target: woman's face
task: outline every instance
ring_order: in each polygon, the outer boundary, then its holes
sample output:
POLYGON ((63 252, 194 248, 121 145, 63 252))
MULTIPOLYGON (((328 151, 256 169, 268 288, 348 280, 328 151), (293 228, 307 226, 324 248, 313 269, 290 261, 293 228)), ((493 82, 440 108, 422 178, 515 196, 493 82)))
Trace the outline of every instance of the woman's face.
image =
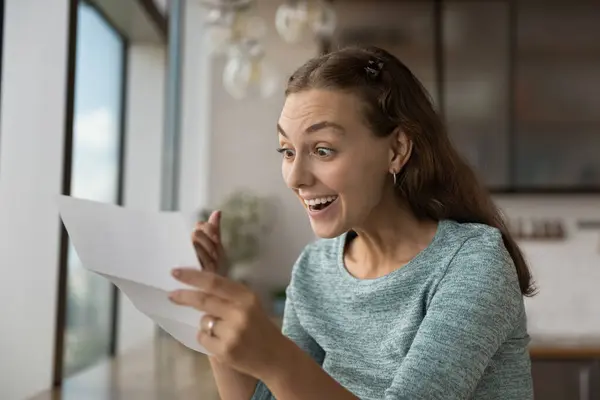
POLYGON ((365 225, 374 208, 380 203, 385 193, 391 193, 390 161, 393 156, 390 137, 382 138, 376 137, 363 120, 361 103, 356 96, 342 92, 315 89, 289 95, 286 100, 278 124, 278 135, 282 156, 282 173, 287 186, 294 191, 307 211, 313 230, 319 237, 330 238, 335 237, 351 229, 365 225))

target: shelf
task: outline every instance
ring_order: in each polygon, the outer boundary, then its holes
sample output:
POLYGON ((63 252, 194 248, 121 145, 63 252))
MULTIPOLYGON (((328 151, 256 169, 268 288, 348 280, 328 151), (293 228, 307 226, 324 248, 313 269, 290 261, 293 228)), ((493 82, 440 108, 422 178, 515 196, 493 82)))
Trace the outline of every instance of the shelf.
POLYGON ((583 195, 598 196, 600 195, 600 185, 596 186, 574 186, 570 187, 566 186, 529 187, 508 186, 502 187, 488 187, 488 189, 492 195, 521 195, 525 196, 538 195, 545 197, 549 195, 556 196, 579 196, 583 195))

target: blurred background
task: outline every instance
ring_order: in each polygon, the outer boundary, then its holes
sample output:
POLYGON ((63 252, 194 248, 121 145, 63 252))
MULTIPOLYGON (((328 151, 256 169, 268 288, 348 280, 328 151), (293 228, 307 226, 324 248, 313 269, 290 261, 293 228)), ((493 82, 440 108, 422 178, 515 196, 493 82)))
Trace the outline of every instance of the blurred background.
POLYGON ((84 270, 58 217, 53 197, 63 194, 150 211, 181 211, 191 225, 215 208, 223 209, 225 242, 232 256, 231 278, 245 282, 261 295, 265 307, 279 322, 290 270, 301 249, 314 238, 304 212, 281 179, 275 127, 283 101, 283 89, 288 75, 310 57, 350 44, 376 44, 398 56, 423 82, 447 124, 452 141, 477 172, 505 214, 533 270, 540 294, 527 300, 536 399, 600 400, 600 65, 600 3, 596 0, 396 0, 1 0, 0 5, 1 84, 0 96, 0 399, 218 399, 206 358, 179 345, 144 316, 109 282, 84 270))

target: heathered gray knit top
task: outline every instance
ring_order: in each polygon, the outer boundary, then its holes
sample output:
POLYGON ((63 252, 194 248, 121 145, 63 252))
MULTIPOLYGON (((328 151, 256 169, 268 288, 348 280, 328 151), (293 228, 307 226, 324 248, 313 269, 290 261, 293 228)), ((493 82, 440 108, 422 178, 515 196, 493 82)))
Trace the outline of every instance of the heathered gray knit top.
MULTIPOLYGON (((329 375, 362 400, 474 399, 529 400, 533 395, 525 311, 514 265, 503 244, 501 234, 497 229, 482 224, 462 224, 448 220, 440 222, 432 243, 406 265, 380 278, 364 280, 353 277, 345 268, 343 258, 345 243, 354 235, 347 233, 333 239, 321 239, 305 248, 293 269, 284 316, 283 333, 314 358, 329 375)), ((266 386, 259 382, 253 400, 265 400, 273 398, 266 386)), ((327 393, 315 393, 315 399, 327 399, 327 393)))

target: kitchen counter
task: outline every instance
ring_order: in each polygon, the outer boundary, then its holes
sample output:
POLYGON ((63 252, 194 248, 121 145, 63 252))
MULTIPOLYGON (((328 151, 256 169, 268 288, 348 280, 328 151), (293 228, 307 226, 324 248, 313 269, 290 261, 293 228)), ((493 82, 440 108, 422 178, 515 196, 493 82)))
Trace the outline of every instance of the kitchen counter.
POLYGON ((576 338, 554 337, 538 338, 533 336, 529 347, 532 358, 539 359, 588 359, 595 358, 600 359, 600 337, 596 338, 576 338))
POLYGON ((155 400, 175 399, 180 400, 219 400, 218 394, 208 359, 205 355, 191 351, 168 336, 161 335, 156 340, 145 343, 112 359, 107 359, 83 372, 65 380, 62 388, 45 391, 29 400, 38 400, 155 400))
MULTIPOLYGON (((148 400, 179 399, 184 400, 189 399, 218 400, 219 396, 214 381, 209 362, 206 356, 189 350, 168 336, 162 335, 155 340, 144 344, 113 359, 108 359, 81 373, 65 380, 63 387, 41 393, 29 400, 90 400, 141 399, 148 400)), ((533 338, 530 345, 530 351, 533 359, 541 359, 564 360, 600 358, 600 339, 533 338)))

